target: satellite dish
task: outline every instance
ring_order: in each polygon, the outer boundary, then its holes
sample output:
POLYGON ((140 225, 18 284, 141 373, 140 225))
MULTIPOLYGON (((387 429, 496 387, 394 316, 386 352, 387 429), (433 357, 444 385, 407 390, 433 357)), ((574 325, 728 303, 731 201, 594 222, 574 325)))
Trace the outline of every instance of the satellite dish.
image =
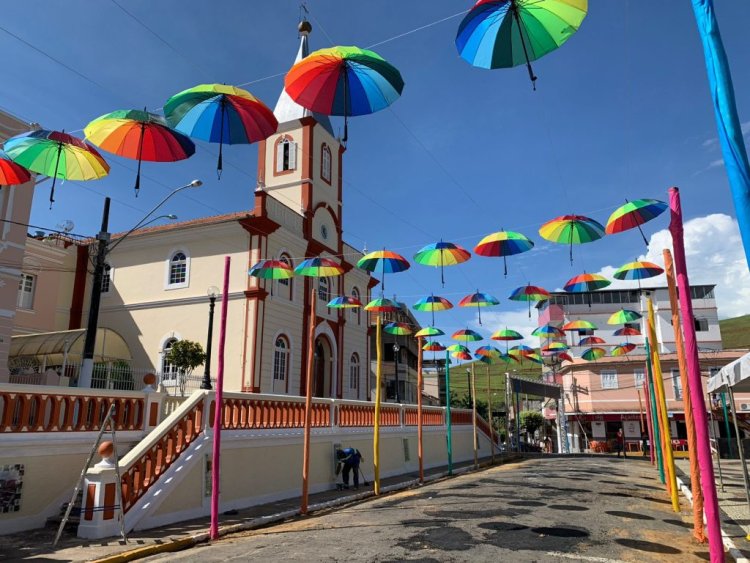
POLYGON ((66 233, 66 234, 71 232, 75 227, 74 221, 67 219, 57 224, 58 229, 66 233))

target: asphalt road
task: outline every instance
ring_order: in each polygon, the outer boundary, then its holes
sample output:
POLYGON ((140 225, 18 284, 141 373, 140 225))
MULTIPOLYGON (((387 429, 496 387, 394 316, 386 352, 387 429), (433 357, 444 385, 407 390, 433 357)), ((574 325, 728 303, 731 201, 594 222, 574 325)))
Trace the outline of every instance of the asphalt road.
POLYGON ((594 561, 683 562, 708 560, 708 547, 692 540, 689 507, 683 498, 680 515, 674 512, 654 469, 641 459, 609 457, 554 458, 550 457, 497 467, 376 499, 320 515, 234 536, 182 552, 153 556, 150 560, 213 561, 424 561, 594 561))

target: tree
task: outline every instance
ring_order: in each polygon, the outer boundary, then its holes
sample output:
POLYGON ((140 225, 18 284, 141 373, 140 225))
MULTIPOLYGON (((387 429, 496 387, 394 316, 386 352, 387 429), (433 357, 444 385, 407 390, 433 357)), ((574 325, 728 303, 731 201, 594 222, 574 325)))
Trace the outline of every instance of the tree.
POLYGON ((520 414, 521 420, 521 424, 526 430, 527 434, 533 435, 535 431, 543 426, 545 420, 542 414, 537 411, 522 411, 520 414))
POLYGON ((202 365, 205 361, 206 355, 203 348, 200 343, 195 342, 188 340, 181 340, 172 344, 166 359, 174 366, 178 373, 178 383, 181 396, 184 396, 187 379, 189 378, 195 368, 202 365))

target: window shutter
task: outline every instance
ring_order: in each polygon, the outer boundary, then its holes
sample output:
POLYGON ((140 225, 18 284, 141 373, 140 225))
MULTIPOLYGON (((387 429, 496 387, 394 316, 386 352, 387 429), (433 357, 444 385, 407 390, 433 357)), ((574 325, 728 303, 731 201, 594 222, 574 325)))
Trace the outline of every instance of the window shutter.
POLYGON ((289 165, 288 170, 296 170, 296 163, 297 143, 293 142, 289 142, 289 160, 288 158, 289 165))
POLYGON ((285 144, 283 141, 276 144, 276 173, 281 172, 285 169, 283 168, 284 162, 284 152, 285 144))

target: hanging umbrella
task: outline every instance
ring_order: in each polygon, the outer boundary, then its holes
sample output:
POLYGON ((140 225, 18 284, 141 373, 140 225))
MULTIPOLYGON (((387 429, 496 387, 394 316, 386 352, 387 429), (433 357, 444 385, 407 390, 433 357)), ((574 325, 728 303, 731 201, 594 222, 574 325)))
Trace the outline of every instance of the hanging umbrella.
POLYGON ((515 301, 524 301, 528 302, 529 318, 531 318, 531 302, 537 302, 549 299, 550 293, 546 290, 540 287, 531 285, 527 285, 516 288, 512 291, 508 298, 515 301))
POLYGON ((461 344, 454 344, 447 346, 447 348, 446 348, 449 352, 456 353, 463 352, 468 353, 470 352, 469 348, 461 344))
POLYGON ((636 345, 631 343, 625 343, 627 344, 620 345, 613 348, 611 354, 613 356, 620 356, 625 355, 631 352, 636 349, 636 345))
POLYGON ((418 251, 414 256, 414 260, 420 264, 430 266, 440 267, 441 273, 441 283, 444 288, 444 267, 460 264, 470 259, 471 255, 469 252, 460 246, 450 242, 445 242, 441 240, 440 242, 429 244, 418 251))
POLYGON ((566 352, 562 352, 558 354, 557 355, 558 360, 563 361, 573 362, 573 358, 572 357, 569 353, 566 352))
POLYGON ((386 324, 382 329, 387 333, 394 335, 403 336, 407 336, 412 334, 413 332, 412 328, 409 324, 400 322, 393 322, 386 324))
POLYGON ((140 174, 142 161, 159 162, 172 162, 187 159, 195 153, 195 145, 187 136, 170 128, 162 116, 144 110, 118 110, 104 115, 90 122, 84 130, 87 140, 106 151, 123 157, 138 160, 138 167, 134 189, 137 197, 140 189, 140 174))
POLYGON ((545 346, 540 350, 543 352, 560 352, 568 350, 568 346, 561 342, 552 342, 545 346))
POLYGON ((508 352, 509 355, 520 356, 524 356, 528 354, 534 353, 535 351, 534 349, 526 345, 520 344, 521 345, 516 345, 510 348, 508 352))
POLYGON ((217 175, 220 180, 222 171, 222 154, 223 144, 250 144, 265 139, 277 131, 278 122, 271 109, 245 89, 221 84, 202 84, 183 91, 171 97, 164 106, 164 112, 167 122, 175 129, 191 137, 205 141, 219 144, 219 152, 217 164, 217 175))
POLYGON ((415 337, 420 338, 418 337, 439 336, 446 334, 441 330, 435 327, 429 326, 421 329, 415 334, 415 337))
POLYGON ((12 161, 30 171, 53 178, 50 196, 50 203, 54 203, 54 191, 56 179, 85 181, 101 178, 108 174, 110 167, 95 148, 81 139, 63 132, 44 130, 37 130, 18 135, 7 140, 4 144, 5 151, 12 161))
POLYGON ((500 329, 493 333, 490 338, 494 340, 505 341, 522 340, 523 336, 518 332, 512 329, 500 329))
POLYGON ((486 307, 499 305, 499 300, 491 295, 484 293, 478 291, 473 294, 467 295, 459 301, 459 307, 470 307, 477 306, 478 320, 480 326, 482 325, 481 318, 481 307, 486 307))
POLYGON ((476 67, 488 69, 509 68, 525 64, 534 89, 536 78, 530 63, 561 46, 578 30, 587 12, 587 0, 479 0, 464 18, 459 26, 455 41, 460 57, 476 67))
POLYGON ((385 273, 397 273, 409 269, 410 265, 408 261, 402 256, 394 252, 383 250, 371 252, 359 259, 357 263, 358 268, 371 272, 375 272, 380 269, 383 278, 381 287, 381 291, 385 291, 385 273))
POLYGON ((563 337, 564 333, 562 330, 555 326, 548 323, 542 326, 538 327, 531 332, 532 336, 549 338, 556 337, 563 337))
POLYGON ((637 280, 639 292, 641 288, 641 280, 658 276, 665 271, 659 266, 651 262, 643 261, 635 261, 623 265, 614 272, 613 277, 622 280, 637 280))
POLYGON ((31 173, 22 166, 14 162, 4 151, 0 150, 0 186, 6 186, 23 184, 31 180, 31 173))
POLYGON ((634 328, 628 327, 624 327, 614 331, 613 336, 641 336, 642 334, 639 330, 634 328))
POLYGON ((416 311, 425 312, 431 312, 432 316, 432 325, 434 325, 434 312, 448 310, 453 308, 453 304, 448 300, 439 296, 435 296, 431 294, 430 296, 421 299, 412 306, 416 311))
POLYGON ((481 346, 475 350, 475 356, 479 356, 495 358, 499 358, 503 355, 501 351, 497 348, 493 346, 481 346))
POLYGON ((578 344, 579 347, 587 346, 591 346, 599 344, 602 345, 607 344, 603 338, 596 336, 589 336, 580 340, 578 344))
POLYGON ((544 364, 543 359, 538 353, 534 352, 523 355, 522 358, 531 361, 538 364, 544 364))
POLYGON ((525 252, 533 248, 534 243, 521 233, 501 230, 500 232, 493 233, 484 237, 476 246, 473 251, 478 255, 488 257, 503 257, 504 269, 504 276, 507 277, 507 257, 525 252))
POLYGON ((668 205, 664 202, 653 199, 642 199, 631 201, 626 200, 626 204, 615 210, 609 217, 606 227, 606 234, 612 234, 619 233, 637 227, 647 247, 648 247, 648 242, 640 226, 661 214, 667 209, 668 205))
POLYGON ((570 321, 562 326, 561 329, 564 331, 569 331, 592 330, 597 330, 598 328, 595 324, 589 321, 579 319, 579 320, 570 321))
POLYGON ((438 342, 434 341, 429 341, 423 345, 422 349, 425 351, 431 351, 436 352, 441 351, 445 351, 446 347, 438 342))
POLYGON ((352 47, 337 46, 315 51, 297 63, 290 69, 285 78, 285 89, 291 98, 300 105, 312 111, 327 115, 343 116, 345 120, 343 143, 348 140, 348 117, 371 114, 388 107, 402 94, 404 82, 398 70, 373 51, 352 47))
POLYGON ((251 267, 247 275, 263 279, 288 279, 294 276, 294 272, 292 269, 286 262, 278 260, 262 260, 251 267))
POLYGON ((474 358, 479 361, 486 364, 490 365, 494 362, 495 358, 491 356, 482 355, 475 352, 474 354, 474 358))
POLYGON ((468 329, 463 329, 455 332, 451 337, 454 340, 465 342, 471 342, 483 340, 483 337, 478 333, 472 330, 468 329))
POLYGON ((371 300, 364 308, 366 311, 377 312, 396 312, 401 310, 399 303, 387 298, 382 297, 371 300))
POLYGON ((455 352, 451 354, 453 357, 459 360, 467 361, 472 360, 472 356, 470 352, 458 351, 460 352, 455 352))
POLYGON ((567 281, 563 288, 567 292, 574 292, 578 293, 595 291, 611 285, 611 282, 604 277, 598 274, 593 274, 585 273, 576 276, 567 281))
POLYGON ((570 246, 570 262, 573 263, 573 252, 572 248, 573 244, 580 244, 592 242, 599 239, 605 235, 604 227, 596 221, 588 217, 577 215, 565 215, 549 221, 543 225, 539 230, 540 235, 547 240, 561 244, 566 244, 570 246))
POLYGON ((358 299, 352 296, 343 295, 334 298, 326 304, 328 308, 341 309, 348 309, 355 308, 363 306, 362 302, 358 299))
POLYGON ((602 348, 598 347, 592 347, 592 348, 585 349, 581 355, 581 358, 587 361, 595 361, 602 357, 606 354, 606 350, 602 348))
POLYGON ((345 272, 342 266, 329 258, 319 257, 304 259, 293 271, 297 275, 312 277, 321 277, 336 276, 345 272))
POLYGON ((638 320, 643 316, 635 311, 622 309, 614 313, 608 319, 607 323, 612 325, 630 323, 638 320))

